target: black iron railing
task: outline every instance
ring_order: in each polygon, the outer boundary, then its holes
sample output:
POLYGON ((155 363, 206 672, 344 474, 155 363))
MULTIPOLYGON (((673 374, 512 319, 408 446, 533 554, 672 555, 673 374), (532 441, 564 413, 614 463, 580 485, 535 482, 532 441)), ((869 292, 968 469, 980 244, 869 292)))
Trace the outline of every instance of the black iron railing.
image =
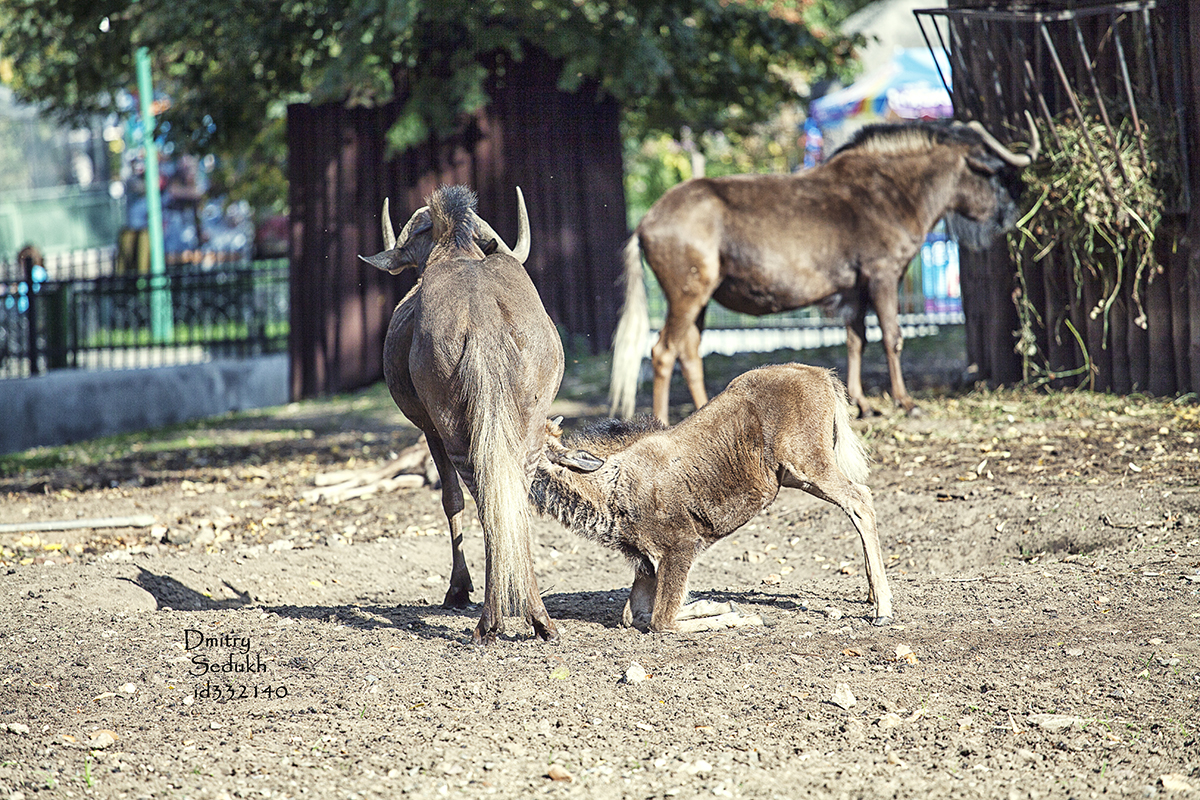
POLYGON ((197 259, 168 265, 165 275, 155 276, 134 270, 121 269, 114 247, 45 258, 26 249, 15 263, 0 263, 0 378, 25 377, 56 369, 120 369, 196 363, 222 358, 286 351, 288 337, 289 267, 287 259, 256 261, 221 261, 197 259), (169 309, 169 314, 154 314, 154 307, 169 309))

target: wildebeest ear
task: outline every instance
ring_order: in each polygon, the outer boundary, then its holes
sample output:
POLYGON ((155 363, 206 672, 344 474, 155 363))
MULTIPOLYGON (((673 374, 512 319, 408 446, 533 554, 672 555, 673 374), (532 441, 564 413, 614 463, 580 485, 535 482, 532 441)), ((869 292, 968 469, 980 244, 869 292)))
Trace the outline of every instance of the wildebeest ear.
POLYGON ((549 457, 551 462, 581 472, 594 472, 604 465, 604 460, 584 450, 575 449, 562 452, 551 453, 549 457))
POLYGON ((984 160, 972 154, 968 154, 966 160, 969 167, 976 172, 985 174, 989 176, 994 175, 998 170, 998 166, 995 164, 993 159, 984 160))
POLYGON ((388 272, 392 274, 398 274, 406 269, 416 265, 406 261, 402 262, 399 250, 393 249, 384 251, 369 257, 360 255, 359 258, 365 262, 377 268, 388 272))
POLYGON ((495 253, 498 249, 498 243, 496 239, 489 238, 481 243, 481 249, 485 256, 495 253))

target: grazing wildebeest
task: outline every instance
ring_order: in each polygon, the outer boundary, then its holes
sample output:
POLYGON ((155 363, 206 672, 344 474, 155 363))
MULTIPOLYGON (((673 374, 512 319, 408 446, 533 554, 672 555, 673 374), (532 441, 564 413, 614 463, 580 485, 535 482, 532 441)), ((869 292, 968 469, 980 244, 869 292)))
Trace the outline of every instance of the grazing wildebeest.
POLYGON ((845 389, 830 371, 796 363, 761 367, 735 378, 719 396, 677 425, 668 429, 651 416, 634 422, 606 421, 563 444, 557 420, 547 422, 546 445, 530 494, 538 511, 555 517, 573 531, 626 555, 636 573, 623 616, 623 624, 649 625, 650 630, 703 630, 709 624, 684 607, 689 572, 694 559, 713 543, 736 530, 773 502, 781 486, 797 488, 845 510, 861 539, 875 624, 889 624, 893 612, 870 492, 866 486, 867 462, 861 441, 850 426, 845 389))
POLYGON ((909 413, 916 407, 904 384, 900 366, 901 334, 898 318, 898 287, 905 271, 934 224, 945 215, 962 243, 985 248, 998 232, 1014 226, 1021 171, 1038 154, 1037 134, 1030 117, 1031 144, 1026 154, 1013 154, 979 125, 918 123, 866 126, 823 164, 794 175, 746 175, 688 180, 670 189, 648 211, 625 248, 625 306, 614 339, 610 413, 632 416, 644 339, 649 327, 640 255, 644 254, 667 299, 666 319, 652 352, 654 415, 667 422, 669 384, 677 358, 697 409, 707 401, 699 347, 704 310, 711 298, 737 312, 762 315, 820 303, 843 318, 847 329, 848 392, 862 416, 873 413, 862 390, 861 367, 866 312, 873 307, 880 323, 894 401, 909 413))
POLYGON ((531 620, 537 637, 554 640, 559 635, 540 598, 532 566, 529 524, 532 513, 527 496, 535 464, 543 446, 545 417, 560 384, 564 363, 561 340, 522 264, 529 253, 528 217, 518 188, 519 233, 516 248, 511 251, 475 211, 476 195, 464 186, 440 187, 395 237, 384 205, 384 252, 363 260, 395 274, 410 266, 420 270, 418 283, 395 309, 384 344, 384 375, 393 399, 405 416, 424 432, 441 479, 443 509, 449 522, 452 546, 452 575, 444 606, 465 607, 473 588, 462 550, 461 516, 465 505, 458 477, 476 500, 485 538, 486 560, 485 600, 474 638, 477 643, 491 643, 502 631, 505 614, 520 614, 531 620))

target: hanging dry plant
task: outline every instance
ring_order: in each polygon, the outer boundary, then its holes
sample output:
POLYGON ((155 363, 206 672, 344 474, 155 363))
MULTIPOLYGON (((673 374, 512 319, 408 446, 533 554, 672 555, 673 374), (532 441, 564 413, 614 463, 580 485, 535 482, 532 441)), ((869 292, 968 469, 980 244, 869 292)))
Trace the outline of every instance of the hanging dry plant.
POLYGON ((1036 332, 1043 324, 1038 309, 1032 307, 1025 285, 1027 267, 1057 250, 1071 260, 1074 292, 1081 302, 1084 279, 1098 280, 1100 300, 1086 311, 1092 320, 1103 317, 1104 337, 1107 342, 1110 309, 1127 284, 1136 314, 1134 323, 1146 329, 1146 317, 1142 299, 1146 285, 1161 271, 1155 257, 1155 239, 1168 199, 1177 197, 1183 184, 1174 159, 1173 125, 1143 125, 1138 133, 1130 117, 1118 112, 1111 132, 1092 105, 1084 107, 1085 128, 1071 110, 1055 118, 1053 128, 1040 121, 1042 140, 1046 147, 1044 156, 1024 171, 1027 207, 1010 242, 1021 286, 1018 307, 1021 324, 1018 348, 1024 360, 1026 381, 1041 382, 1092 372, 1089 356, 1080 335, 1068 318, 1063 320, 1084 353, 1085 365, 1069 372, 1049 373, 1037 353, 1036 332))

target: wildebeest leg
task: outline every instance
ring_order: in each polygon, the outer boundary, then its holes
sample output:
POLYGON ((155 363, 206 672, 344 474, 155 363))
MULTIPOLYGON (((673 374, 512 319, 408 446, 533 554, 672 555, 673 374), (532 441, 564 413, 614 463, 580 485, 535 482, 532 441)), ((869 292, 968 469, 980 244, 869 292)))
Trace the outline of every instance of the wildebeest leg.
POLYGON ((695 543, 691 541, 684 541, 662 554, 658 564, 656 593, 650 628, 657 632, 678 630, 679 624, 676 619, 687 593, 688 576, 696 550, 695 543))
POLYGON ((868 600, 873 603, 875 612, 874 625, 890 624, 893 616, 891 591, 887 581, 877 529, 876 516, 868 487, 848 480, 833 464, 823 464, 817 459, 811 459, 802 472, 789 465, 784 469, 781 485, 800 489, 814 496, 838 506, 847 514, 859 535, 864 551, 868 584, 868 600))
POLYGON ((868 487, 848 481, 849 493, 845 500, 839 504, 847 514, 859 534, 864 553, 868 583, 868 598, 875 606, 874 625, 890 625, 893 616, 891 591, 886 576, 876 522, 876 517, 868 487))
POLYGON ((669 298, 667 316, 658 340, 652 349, 652 365, 654 373, 653 413, 664 424, 668 423, 669 396, 670 382, 676 360, 680 359, 682 372, 697 409, 706 404, 708 399, 704 385, 703 367, 699 352, 699 346, 701 335, 698 320, 712 294, 712 289, 708 289, 706 294, 698 295, 691 293, 685 296, 669 298))
POLYGON ((908 413, 915 413, 915 403, 906 389, 901 368, 901 351, 904 343, 898 318, 898 282, 884 278, 872 283, 870 290, 872 303, 879 321, 888 367, 894 402, 908 413))
POLYGON ((457 474, 446 452, 444 444, 436 434, 426 431, 426 439, 441 481, 442 505, 449 524, 452 549, 452 568, 449 587, 443 602, 444 608, 464 608, 470 604, 469 593, 474 590, 462 547, 463 539, 461 524, 464 507, 464 498, 457 474))
MULTIPOLYGON (((656 591, 651 616, 650 629, 657 632, 672 631, 688 633, 751 625, 763 625, 763 620, 757 615, 745 615, 731 603, 716 603, 705 599, 686 604, 688 574, 697 551, 696 542, 690 541, 663 554, 658 566, 656 591)), ((631 603, 634 598, 631 590, 631 603)))
POLYGON ((847 354, 848 362, 846 387, 849 398, 857 407, 860 417, 869 417, 877 413, 866 400, 862 384, 862 358, 865 341, 865 312, 858 309, 846 323, 847 337, 847 354))
POLYGON ((647 561, 645 565, 640 567, 636 570, 633 584, 622 614, 622 626, 627 627, 633 627, 637 622, 644 626, 650 622, 655 603, 655 598, 657 590, 657 575, 652 564, 647 561))
POLYGON ((708 401, 704 380, 703 363, 699 351, 703 313, 705 307, 702 307, 697 319, 693 320, 685 333, 681 344, 680 361, 681 372, 690 392, 696 409, 703 407, 708 401))
MULTIPOLYGON (((498 582, 491 554, 491 547, 487 547, 485 582, 485 597, 479 622, 473 634, 473 639, 476 644, 488 645, 496 642, 503 629, 503 615, 498 611, 503 605, 497 589, 498 582)), ((557 640, 560 636, 545 607, 540 595, 532 566, 532 555, 528 562, 531 566, 526 576, 529 593, 526 598, 532 624, 538 638, 547 641, 557 640)), ((530 548, 530 542, 526 539, 526 547, 530 548)))
POLYGON ((658 340, 652 349, 652 364, 654 375, 653 402, 653 413, 661 422, 668 423, 670 382, 676 361, 682 355, 682 371, 697 409, 708 401, 704 386, 702 361, 699 356, 700 331, 695 325, 694 316, 683 316, 675 308, 671 308, 658 340))
POLYGON ((499 634, 503 632, 503 616, 499 609, 503 606, 498 595, 496 574, 491 552, 491 548, 485 546, 486 553, 485 564, 485 597, 482 608, 480 619, 473 634, 473 639, 476 644, 488 645, 496 642, 499 634))
MULTIPOLYGON (((527 577, 527 584, 530 588, 527 597, 527 602, 531 622, 538 640, 553 641, 559 639, 559 634, 542 601, 533 567, 532 552, 528 561, 530 567, 527 577)), ((527 539, 527 549, 532 547, 527 539)))

